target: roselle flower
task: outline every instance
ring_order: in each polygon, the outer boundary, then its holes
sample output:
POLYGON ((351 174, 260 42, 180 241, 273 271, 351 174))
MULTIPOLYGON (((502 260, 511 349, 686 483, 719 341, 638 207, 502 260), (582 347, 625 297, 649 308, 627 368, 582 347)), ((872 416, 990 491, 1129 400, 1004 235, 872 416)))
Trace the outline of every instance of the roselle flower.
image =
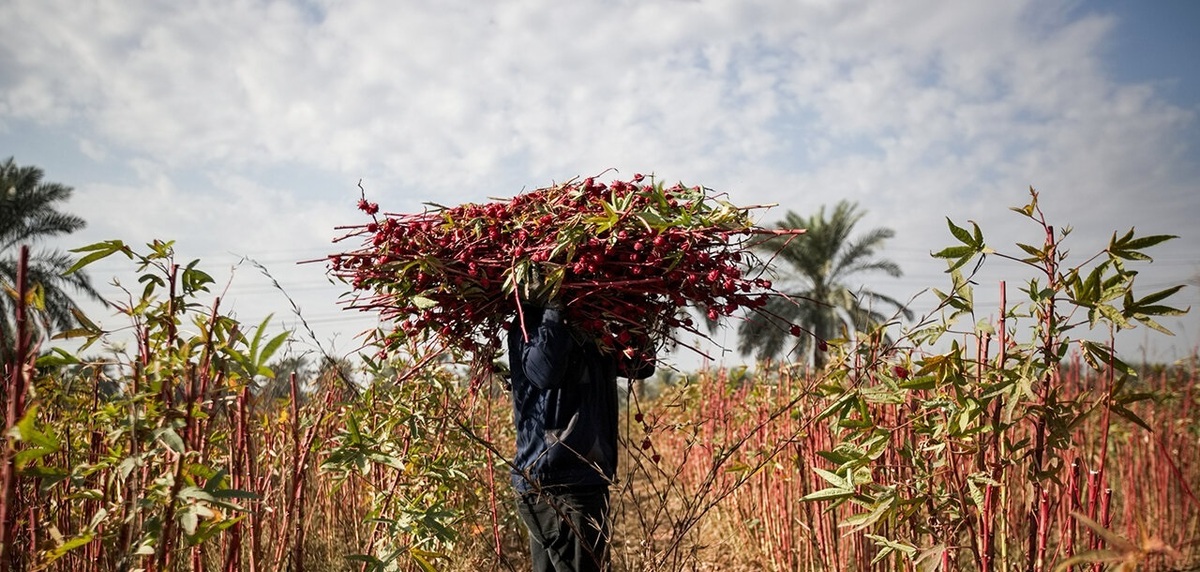
POLYGON ((503 333, 525 300, 529 276, 539 276, 538 289, 562 303, 572 324, 594 338, 604 351, 639 353, 682 337, 677 329, 689 336, 709 337, 679 310, 686 307, 697 308, 712 320, 762 308, 774 292, 756 268, 752 247, 767 236, 797 231, 767 230, 753 225, 747 208, 737 208, 702 187, 666 186, 649 176, 635 176, 632 181, 574 180, 489 203, 432 208, 420 213, 376 216, 380 206, 361 197, 357 208, 373 218, 339 239, 359 238, 360 248, 329 256, 331 274, 351 285, 354 291, 346 307, 375 312, 394 329, 381 335, 398 350, 412 343, 436 343, 439 347, 467 352, 476 364, 488 364, 501 352, 503 333))

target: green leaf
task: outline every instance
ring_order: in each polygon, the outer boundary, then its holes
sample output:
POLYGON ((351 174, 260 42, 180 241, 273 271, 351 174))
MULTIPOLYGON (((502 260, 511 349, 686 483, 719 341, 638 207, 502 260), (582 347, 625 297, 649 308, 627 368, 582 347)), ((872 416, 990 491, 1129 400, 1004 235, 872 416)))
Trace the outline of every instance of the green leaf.
POLYGON ((916 547, 901 541, 888 539, 882 536, 871 534, 864 534, 864 537, 871 539, 878 546, 883 547, 873 560, 872 565, 876 564, 892 552, 897 551, 901 552, 910 559, 917 554, 918 550, 916 547))
POLYGON ((852 392, 848 392, 828 407, 816 417, 815 421, 819 421, 835 413, 841 412, 843 413, 849 409, 854 407, 858 399, 857 393, 852 392))
POLYGON ((969 246, 954 246, 945 248, 942 250, 932 254, 933 257, 940 258, 958 258, 969 257, 977 251, 969 246))
POLYGON ((1120 404, 1115 404, 1111 406, 1111 411, 1131 422, 1132 422, 1150 432, 1153 433, 1154 431, 1148 424, 1132 411, 1120 404))
POLYGON ((121 240, 111 240, 97 243, 74 249, 70 251, 79 253, 88 252, 82 257, 64 273, 69 275, 88 265, 118 252, 124 253, 128 258, 132 259, 132 251, 121 240))
POLYGON ((207 291, 207 286, 215 282, 211 275, 194 267, 199 263, 199 260, 193 260, 185 267, 180 276, 180 281, 184 292, 190 294, 203 291, 207 291))
POLYGON ((164 427, 157 431, 156 437, 164 443, 169 448, 175 452, 181 454, 186 451, 186 446, 183 440, 173 428, 169 427, 164 427))
POLYGON ((1017 246, 1031 256, 1024 261, 1036 261, 1041 259, 1045 254, 1044 249, 1022 243, 1017 243, 1017 246))
POLYGON ((956 225, 948 216, 946 219, 951 234, 962 243, 969 246, 975 246, 976 242, 972 234, 965 229, 956 225))
POLYGON ((228 468, 222 468, 207 478, 204 486, 204 490, 210 493, 214 493, 222 487, 226 478, 228 475, 228 468))
POLYGON ((869 512, 856 514, 846 518, 838 524, 839 528, 844 527, 848 527, 847 534, 853 533, 866 528, 878 521, 886 515, 896 499, 895 495, 890 495, 878 500, 872 506, 869 512))
POLYGON ((844 478, 837 474, 830 471, 814 467, 813 470, 826 481, 836 487, 844 489, 853 489, 852 479, 848 476, 844 478))
POLYGON ((898 384, 900 388, 911 390, 927 390, 934 389, 937 384, 936 379, 932 376, 920 376, 911 378, 898 384))
POLYGON ((1148 317, 1138 316, 1133 317, 1140 323, 1148 327, 1165 335, 1174 336, 1174 332, 1163 326, 1156 321, 1148 317))
POLYGON ((1035 190, 1031 186, 1030 191, 1031 201, 1022 207, 1010 207, 1010 210, 1022 214, 1027 217, 1032 217, 1038 206, 1038 196, 1035 190))
POLYGON ((410 555, 413 559, 420 567, 423 572, 438 572, 429 560, 427 560, 426 555, 433 554, 423 551, 414 548, 410 550, 410 555))
POLYGON ((44 565, 59 559, 72 550, 88 544, 94 540, 96 535, 94 531, 90 530, 71 538, 44 553, 38 565, 44 565))
POLYGON ((801 498, 799 502, 809 502, 823 500, 841 499, 849 497, 855 494, 854 490, 843 489, 835 487, 831 487, 808 494, 801 498))
POLYGON ((1101 315, 1119 329, 1129 329, 1133 326, 1126 318, 1123 312, 1112 306, 1107 304, 1100 304, 1095 308, 1101 315))
POLYGON ((22 442, 32 445, 44 447, 58 447, 57 440, 45 434, 37 428, 37 418, 39 407, 37 403, 33 403, 26 410, 22 418, 17 425, 9 430, 9 436, 15 437, 22 442))
POLYGON ((1145 254, 1141 250, 1178 237, 1174 235, 1154 235, 1134 238, 1134 229, 1130 229, 1124 236, 1118 238, 1115 232, 1107 250, 1113 259, 1152 261, 1152 258, 1145 254))
POLYGON ((217 499, 231 499, 254 500, 260 498, 260 495, 254 492, 229 488, 224 488, 212 492, 213 497, 217 499))
POLYGON ((828 488, 813 492, 801 498, 801 502, 845 498, 855 494, 855 490, 851 471, 847 469, 847 475, 843 477, 835 473, 822 469, 814 467, 813 470, 826 481, 835 486, 828 488))
POLYGON ((204 521, 197 527, 197 531, 188 538, 189 542, 193 545, 198 545, 204 543, 221 532, 235 525, 244 519, 246 515, 242 515, 232 518, 228 518, 217 521, 204 521))
POLYGON ((1184 285, 1178 285, 1147 295, 1137 301, 1139 307, 1157 303, 1173 295, 1186 286, 1184 285))

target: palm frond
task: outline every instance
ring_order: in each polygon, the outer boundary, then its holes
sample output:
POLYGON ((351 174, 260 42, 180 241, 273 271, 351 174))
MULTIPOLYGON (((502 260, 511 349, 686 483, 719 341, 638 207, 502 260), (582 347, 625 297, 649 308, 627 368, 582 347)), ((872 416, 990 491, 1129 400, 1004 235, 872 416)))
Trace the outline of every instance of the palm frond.
POLYGON ((812 354, 814 365, 819 367, 823 361, 820 352, 813 351, 815 341, 841 337, 843 330, 866 331, 889 320, 877 307, 894 309, 908 320, 912 314, 903 303, 880 293, 851 286, 851 280, 861 274, 881 272, 894 278, 903 275, 899 265, 879 255, 887 240, 894 237, 894 231, 887 228, 876 228, 856 236, 854 230, 865 214, 854 202, 839 201, 830 212, 823 205, 813 216, 805 217, 790 211, 774 227, 781 229, 807 229, 804 235, 771 237, 755 248, 763 260, 771 264, 765 271, 774 277, 777 287, 784 284, 797 287, 794 294, 773 299, 758 313, 752 313, 738 328, 740 352, 744 355, 752 354, 761 359, 788 355, 801 358, 812 354), (806 333, 798 337, 791 335, 793 324, 806 333))

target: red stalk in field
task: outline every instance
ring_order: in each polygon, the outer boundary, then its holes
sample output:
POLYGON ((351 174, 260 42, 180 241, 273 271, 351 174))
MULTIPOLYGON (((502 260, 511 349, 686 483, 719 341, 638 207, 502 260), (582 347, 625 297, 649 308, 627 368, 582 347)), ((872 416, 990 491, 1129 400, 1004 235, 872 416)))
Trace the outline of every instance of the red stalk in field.
MULTIPOLYGON (((491 516, 491 521, 494 543, 493 547, 498 561, 504 562, 502 542, 500 531, 497 501, 497 489, 496 485, 494 463, 488 462, 487 467, 487 476, 489 491, 489 500, 491 516)), ((489 396, 485 396, 485 438, 488 442, 492 442, 492 400, 489 396)))
POLYGON ((1039 499, 1037 503, 1038 509, 1038 528, 1037 532, 1038 544, 1036 548, 1036 570, 1044 570, 1046 559, 1048 544, 1049 530, 1050 510, 1049 493, 1045 489, 1041 490, 1039 499))
MULTIPOLYGON (((243 470, 250 490, 258 490, 258 480, 256 454, 254 442, 248 430, 248 425, 247 421, 250 417, 250 399, 249 386, 242 389, 238 402, 238 411, 239 423, 241 428, 240 433, 245 445, 242 452, 243 470)), ((257 572, 262 558, 262 550, 261 541, 263 525, 262 515, 264 494, 260 494, 257 499, 250 501, 250 513, 249 518, 251 539, 248 572, 257 572)))
MULTIPOLYGON (((981 572, 989 572, 993 571, 993 564, 995 536, 994 526, 996 518, 996 497, 998 492, 996 484, 988 483, 985 487, 985 500, 981 526, 982 544, 980 554, 981 572)), ((987 463, 993 481, 998 484, 1002 476, 1000 444, 1002 436, 1000 428, 1000 419, 1002 408, 1001 400, 997 397, 993 404, 991 415, 991 439, 985 454, 991 453, 987 463)), ((999 312, 997 334, 997 369, 1002 371, 1006 363, 1008 342, 1006 323, 1006 281, 999 281, 999 312)))
POLYGON ((1074 545, 1077 532, 1077 520, 1069 515, 1080 510, 1080 495, 1079 486, 1082 468, 1079 459, 1077 458, 1072 461, 1071 469, 1068 475, 1067 494, 1069 506, 1066 514, 1062 537, 1060 541, 1063 547, 1062 554, 1068 558, 1074 555, 1075 549, 1074 545))
MULTIPOLYGON (((28 246, 22 245, 20 249, 17 270, 17 300, 15 306, 15 348, 13 360, 9 365, 6 396, 7 400, 6 430, 16 425, 24 414, 24 394, 27 383, 25 376, 26 358, 29 343, 27 331, 26 300, 27 294, 26 273, 29 256, 28 246)), ((13 437, 9 436, 6 440, 3 465, 0 469, 0 530, 0 572, 9 572, 11 566, 21 567, 21 554, 13 550, 16 516, 20 509, 17 493, 17 478, 15 462, 16 451, 13 437)))
MULTIPOLYGON (((1098 471, 1090 470, 1088 477, 1088 500, 1087 515, 1093 522, 1097 521, 1097 515, 1100 499, 1099 493, 1101 484, 1098 471)), ((1099 548, 1100 539, 1094 530, 1089 530, 1089 550, 1095 550, 1099 548)))
MULTIPOLYGON (((158 545, 156 546, 155 563, 152 570, 165 572, 171 569, 174 544, 178 534, 175 522, 177 500, 184 483, 183 474, 185 467, 183 452, 178 452, 175 457, 174 478, 168 498, 158 545)), ((175 305, 178 270, 178 264, 171 266, 168 277, 167 342, 164 347, 174 348, 176 344, 175 305)), ((171 408, 174 389, 173 376, 169 375, 161 379, 160 394, 167 410, 171 408)), ((186 439, 191 429, 192 413, 192 403, 187 402, 183 434, 185 449, 188 443, 186 439)), ((180 375, 188 375, 185 371, 180 375)))
POLYGON ((1101 514, 1101 524, 1106 528, 1111 528, 1112 522, 1110 510, 1111 506, 1112 492, 1112 488, 1106 488, 1103 494, 1103 502, 1101 514))
MULTIPOLYGON (((244 388, 239 393, 236 402, 236 408, 232 414, 234 424, 233 441, 229 454, 229 468, 232 489, 245 490, 249 487, 248 475, 244 472, 246 452, 248 445, 245 414, 245 400, 248 389, 244 388)), ((226 546, 226 555, 223 570, 227 572, 232 572, 242 569, 241 555, 243 526, 246 521, 244 520, 234 525, 230 530, 230 539, 226 546)))
POLYGON ((1099 466, 1097 470, 1099 474, 1097 478, 1098 482, 1103 483, 1105 474, 1108 449, 1108 442, 1111 412, 1115 387, 1115 366, 1112 360, 1115 360, 1115 331, 1110 323, 1110 333, 1109 344, 1110 348, 1114 348, 1105 372, 1105 380, 1107 387, 1104 410, 1101 425, 1101 434, 1099 466))
POLYGON ((1034 418, 1034 445, 1030 477, 1033 482, 1034 494, 1029 504, 1028 523, 1028 547, 1027 568, 1039 572, 1044 569, 1048 527, 1041 517, 1040 501, 1046 494, 1042 474, 1046 452, 1047 422, 1047 407, 1057 381, 1057 316, 1055 292, 1059 290, 1057 246, 1053 227, 1045 224, 1045 239, 1042 271, 1047 281, 1045 290, 1050 293, 1045 302, 1040 304, 1043 324, 1041 346, 1045 373, 1038 396, 1038 412, 1034 418))
MULTIPOLYGON (((289 430, 289 439, 292 444, 292 471, 290 477, 290 489, 287 493, 287 501, 283 517, 283 529, 280 542, 277 546, 274 558, 276 566, 283 562, 290 534, 294 532, 296 537, 293 542, 293 557, 299 557, 298 551, 303 551, 304 531, 303 511, 305 478, 313 443, 322 424, 317 422, 310 426, 301 440, 299 432, 299 413, 298 404, 300 396, 294 372, 290 378, 291 406, 292 417, 289 430)), ((327 410, 335 399, 331 389, 327 394, 322 406, 327 410)), ((318 411, 313 413, 318 419, 323 415, 323 411, 318 411)), ((297 560, 293 560, 293 568, 297 560)))
MULTIPOLYGON (((305 470, 306 463, 298 463, 293 469, 293 497, 296 501, 292 506, 295 510, 295 540, 292 553, 292 572, 302 572, 305 540, 304 506, 305 470)), ((300 395, 296 373, 292 372, 289 379, 290 403, 292 419, 291 429, 292 445, 292 459, 301 459, 300 453, 299 416, 299 403, 300 395)), ((307 457, 307 448, 305 458, 307 457)))

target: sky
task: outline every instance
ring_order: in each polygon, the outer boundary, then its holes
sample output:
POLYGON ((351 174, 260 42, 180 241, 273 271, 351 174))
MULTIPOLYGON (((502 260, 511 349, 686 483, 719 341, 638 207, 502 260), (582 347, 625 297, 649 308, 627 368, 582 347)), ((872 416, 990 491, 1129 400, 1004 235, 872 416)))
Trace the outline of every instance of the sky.
MULTIPOLYGON (((192 3, 131 0, 0 0, 0 156, 43 168, 47 179, 76 189, 65 210, 86 218, 88 227, 51 245, 66 249, 117 238, 137 248, 156 239, 173 240, 181 263, 195 259, 218 280, 222 307, 252 325, 269 314, 280 329, 298 327, 293 301, 317 336, 299 335, 291 351, 351 352, 374 318, 340 308, 347 286, 329 280, 321 263, 297 264, 358 246, 334 242, 344 226, 366 222, 355 206, 361 189, 386 212, 418 212, 424 203, 482 202, 580 176, 646 174, 725 192, 735 204, 778 204, 756 215, 767 226, 791 210, 805 215, 844 199, 867 211, 859 228, 889 227, 896 233, 884 253, 904 269, 904 277, 863 276, 864 286, 910 301, 920 314, 934 305, 930 288, 946 289, 945 264, 928 255, 953 243, 945 220, 977 222, 995 249, 1020 255, 1016 242, 1041 243, 1039 228, 1008 209, 1028 202, 1032 186, 1050 223, 1073 229, 1065 245, 1077 265, 1104 247, 1114 232, 1180 236, 1150 251, 1155 262, 1139 266, 1138 289, 1145 293, 1196 280, 1200 184, 1200 4, 1189 0, 1123 1, 1016 0, 1011 2, 726 0, 496 1, 204 0, 192 3)), ((1119 339, 1121 353, 1160 362, 1187 357, 1200 345, 1200 311, 1165 322, 1174 338, 1139 327, 1119 339)), ((1012 304, 1029 273, 990 258, 978 281, 978 318, 996 317, 998 281, 1007 281, 1012 304)), ((107 296, 125 297, 112 283, 133 284, 133 265, 112 258, 93 265, 89 273, 107 296)), ((1176 307, 1200 306, 1199 287, 1191 284, 1173 299, 1176 307)), ((123 325, 120 319, 97 307, 91 317, 107 327, 123 325)))

